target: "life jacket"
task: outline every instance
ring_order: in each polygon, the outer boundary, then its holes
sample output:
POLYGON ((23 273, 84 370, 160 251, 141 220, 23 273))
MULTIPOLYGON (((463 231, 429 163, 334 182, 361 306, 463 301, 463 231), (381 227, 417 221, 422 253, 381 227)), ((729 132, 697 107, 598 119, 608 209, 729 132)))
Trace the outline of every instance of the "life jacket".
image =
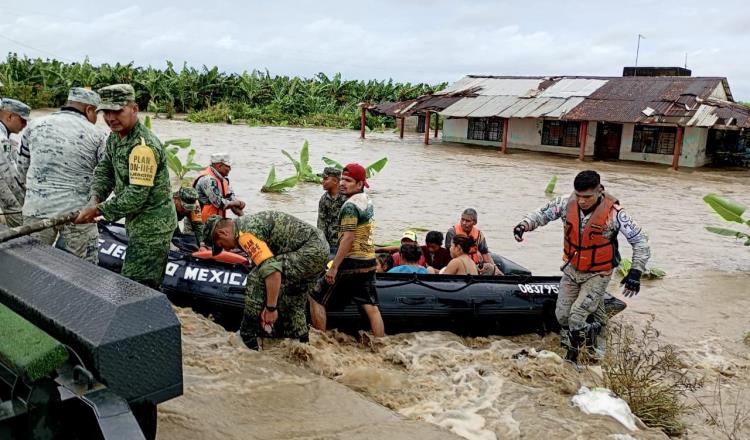
MULTIPOLYGON (((469 236, 474 240, 475 244, 470 248, 469 255, 474 262, 478 265, 482 260, 481 256, 479 253, 477 244, 480 237, 480 233, 479 229, 474 226, 470 232, 469 236)), ((456 235, 462 234, 466 235, 459 223, 454 226, 454 231, 456 235)))
POLYGON ((563 259, 577 270, 584 272, 598 272, 611 270, 619 264, 619 255, 617 247, 617 236, 610 238, 605 238, 603 233, 613 210, 619 210, 618 201, 605 192, 602 198, 582 230, 581 229, 581 213, 575 195, 571 196, 568 202, 566 214, 564 236, 564 252, 563 259))
MULTIPOLYGON (((216 181, 220 189, 222 198, 227 198, 230 194, 229 180, 217 172, 210 166, 201 171, 192 183, 193 188, 196 188, 198 182, 203 176, 208 176, 216 181)), ((226 210, 218 208, 211 203, 204 204, 201 204, 201 214, 204 224, 211 215, 218 215, 223 218, 226 217, 226 210)))

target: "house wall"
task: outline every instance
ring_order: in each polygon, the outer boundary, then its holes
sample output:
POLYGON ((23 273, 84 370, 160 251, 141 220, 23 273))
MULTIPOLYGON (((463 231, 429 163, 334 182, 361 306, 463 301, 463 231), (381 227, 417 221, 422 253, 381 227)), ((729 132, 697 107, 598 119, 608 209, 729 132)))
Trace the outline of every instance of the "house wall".
MULTIPOLYGON (((706 144, 708 132, 708 128, 692 127, 687 127, 684 132, 683 137, 683 143, 679 165, 686 167, 699 167, 704 165, 710 161, 706 155, 706 144)), ((658 154, 650 153, 632 152, 632 143, 635 124, 623 124, 623 129, 620 152, 620 159, 624 160, 639 161, 672 165, 673 155, 669 154, 658 154)))

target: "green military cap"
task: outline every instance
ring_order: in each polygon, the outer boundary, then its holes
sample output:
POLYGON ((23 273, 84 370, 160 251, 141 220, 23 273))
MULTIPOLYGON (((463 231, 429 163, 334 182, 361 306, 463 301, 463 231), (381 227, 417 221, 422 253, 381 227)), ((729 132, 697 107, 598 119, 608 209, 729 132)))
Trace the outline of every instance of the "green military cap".
POLYGON ((188 211, 192 211, 196 209, 198 197, 198 191, 191 187, 181 187, 176 193, 175 191, 174 197, 180 198, 183 208, 188 211))
POLYGON ((69 90, 67 101, 71 102, 75 102, 97 106, 101 105, 101 100, 100 95, 96 92, 92 90, 86 88, 78 87, 74 87, 69 90))
POLYGON ((98 92, 101 98, 101 102, 97 108, 98 111, 105 110, 110 110, 117 111, 122 109, 127 103, 135 101, 135 92, 132 86, 128 84, 116 84, 101 88, 98 92))
POLYGON ((213 242, 213 234, 217 224, 223 217, 216 215, 211 215, 207 220, 204 226, 204 235, 203 240, 206 245, 212 248, 212 255, 216 256, 224 250, 219 246, 215 245, 213 242))
POLYGON ((322 173, 318 173, 318 177, 324 178, 329 177, 334 177, 340 180, 341 176, 341 170, 334 167, 325 167, 322 173))
POLYGON ((3 98, 0 102, 0 111, 4 111, 16 114, 28 122, 30 119, 30 107, 21 101, 9 98, 3 98))

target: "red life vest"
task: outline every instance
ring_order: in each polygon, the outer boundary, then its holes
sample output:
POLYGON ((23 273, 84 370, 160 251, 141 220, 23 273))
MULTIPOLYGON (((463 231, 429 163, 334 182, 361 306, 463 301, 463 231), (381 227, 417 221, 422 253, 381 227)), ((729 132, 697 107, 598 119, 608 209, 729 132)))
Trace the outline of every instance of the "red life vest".
POLYGON ((564 252, 563 259, 579 271, 586 272, 596 272, 612 270, 619 262, 619 256, 617 248, 617 235, 610 239, 604 237, 603 233, 612 211, 619 209, 618 201, 611 196, 605 193, 583 229, 580 229, 581 221, 580 210, 575 195, 571 196, 567 206, 564 237, 564 252))
MULTIPOLYGON (((230 194, 229 180, 217 172, 210 166, 207 167, 199 173, 199 175, 194 180, 192 184, 193 188, 197 187, 198 180, 205 176, 208 176, 216 181, 218 186, 220 189, 222 198, 227 198, 230 194)), ((201 205, 201 214, 204 224, 210 215, 218 215, 223 218, 226 217, 226 210, 218 208, 211 203, 207 203, 201 205)))
MULTIPOLYGON (((469 255, 474 262, 478 265, 482 260, 481 255, 479 254, 477 245, 480 237, 480 232, 476 226, 473 226, 472 229, 468 235, 475 241, 475 245, 470 248, 469 255)), ((456 235, 462 234, 466 235, 459 222, 459 224, 454 225, 454 231, 456 235)))

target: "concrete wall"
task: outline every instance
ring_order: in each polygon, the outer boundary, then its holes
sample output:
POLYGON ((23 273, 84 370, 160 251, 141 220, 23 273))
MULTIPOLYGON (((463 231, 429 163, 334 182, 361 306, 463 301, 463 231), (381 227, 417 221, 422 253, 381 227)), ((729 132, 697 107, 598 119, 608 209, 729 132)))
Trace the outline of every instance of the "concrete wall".
MULTIPOLYGON (((683 139, 683 144, 679 165, 687 167, 699 167, 704 165, 710 161, 706 156, 706 145, 708 129, 696 127, 687 127, 684 132, 683 139)), ((625 160, 639 161, 672 165, 673 155, 669 154, 663 154, 632 152, 632 143, 635 124, 623 124, 623 129, 620 152, 620 159, 625 160)))
POLYGON ((488 141, 468 139, 467 137, 468 131, 468 119, 462 118, 447 118, 443 120, 443 140, 445 141, 462 143, 485 146, 496 148, 501 148, 502 141, 488 141))

